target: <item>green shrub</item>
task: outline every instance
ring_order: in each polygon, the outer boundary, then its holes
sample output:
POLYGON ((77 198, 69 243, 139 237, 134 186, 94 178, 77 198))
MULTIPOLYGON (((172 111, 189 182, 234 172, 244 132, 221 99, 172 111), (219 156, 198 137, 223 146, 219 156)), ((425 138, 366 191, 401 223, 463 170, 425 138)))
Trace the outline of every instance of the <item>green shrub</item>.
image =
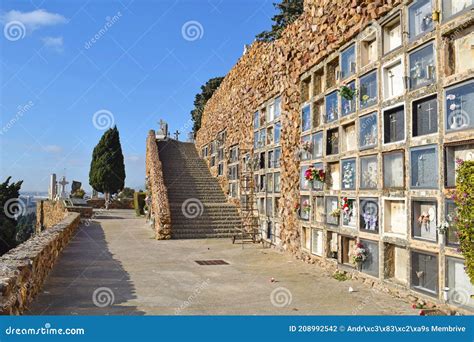
POLYGON ((349 279, 349 278, 345 272, 336 271, 332 276, 335 279, 339 281, 345 281, 349 279))
POLYGON ((78 188, 80 189, 76 189, 71 195, 71 198, 74 198, 83 199, 85 195, 85 191, 81 188, 78 188))
POLYGON ((137 216, 141 216, 144 215, 145 200, 146 194, 145 192, 135 192, 134 195, 134 206, 136 213, 137 216))
POLYGON ((457 208, 455 220, 455 226, 458 230, 460 242, 460 249, 465 259, 465 270, 472 283, 474 283, 474 161, 468 161, 456 160, 457 166, 456 192, 453 197, 457 208))

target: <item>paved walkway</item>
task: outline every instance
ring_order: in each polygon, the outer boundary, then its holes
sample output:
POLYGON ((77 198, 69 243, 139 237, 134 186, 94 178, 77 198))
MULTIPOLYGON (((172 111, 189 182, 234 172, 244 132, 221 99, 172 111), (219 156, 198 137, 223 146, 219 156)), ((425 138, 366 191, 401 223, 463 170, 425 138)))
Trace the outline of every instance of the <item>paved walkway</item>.
POLYGON ((407 303, 371 289, 358 282, 348 281, 340 282, 329 277, 316 266, 297 261, 290 256, 272 249, 263 249, 261 245, 232 245, 228 239, 218 240, 181 240, 157 241, 153 239, 153 232, 143 219, 134 217, 133 211, 121 210, 111 210, 87 225, 82 226, 73 240, 63 253, 28 314, 41 315, 104 315, 108 314, 145 315, 181 314, 214 315, 234 314, 281 315, 360 315, 417 314, 407 303), (229 265, 200 266, 194 260, 224 259, 229 265), (357 291, 348 293, 350 285, 357 291), (277 281, 271 282, 272 276, 277 281))

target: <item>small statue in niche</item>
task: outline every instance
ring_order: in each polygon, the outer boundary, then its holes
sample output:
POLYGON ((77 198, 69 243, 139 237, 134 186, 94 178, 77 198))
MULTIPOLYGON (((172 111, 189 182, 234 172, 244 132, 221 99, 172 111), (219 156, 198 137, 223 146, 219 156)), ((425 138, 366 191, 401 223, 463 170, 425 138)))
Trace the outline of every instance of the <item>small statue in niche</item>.
POLYGON ((430 218, 430 214, 426 212, 422 212, 418 219, 418 221, 420 224, 421 229, 423 229, 427 232, 430 231, 430 222, 431 222, 430 218))
POLYGON ((414 66, 411 68, 411 72, 412 78, 416 79, 420 79, 422 76, 422 68, 421 61, 417 60, 419 61, 416 61, 414 66))
POLYGON ((421 28, 423 32, 431 28, 432 21, 433 21, 431 13, 429 14, 427 14, 422 20, 421 28))

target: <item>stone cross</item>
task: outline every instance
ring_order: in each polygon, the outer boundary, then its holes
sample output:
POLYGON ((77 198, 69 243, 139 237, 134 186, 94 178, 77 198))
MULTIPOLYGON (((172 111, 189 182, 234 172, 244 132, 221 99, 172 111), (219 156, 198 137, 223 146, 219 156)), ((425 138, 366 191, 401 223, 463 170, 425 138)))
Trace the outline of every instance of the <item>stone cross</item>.
POLYGON ((394 80, 395 74, 391 71, 393 70, 389 70, 388 72, 390 79, 390 84, 389 91, 391 96, 394 95, 394 80))
POLYGON ((177 129, 174 134, 175 136, 175 140, 179 140, 179 136, 181 133, 181 131, 180 133, 177 129))
POLYGON ((60 182, 57 183, 61 186, 60 191, 60 198, 66 198, 67 196, 66 189, 66 185, 70 183, 66 181, 66 177, 64 175, 62 179, 60 182))
POLYGON ((427 109, 426 107, 426 111, 428 114, 428 127, 429 125, 428 129, 431 131, 432 118, 432 114, 431 113, 435 108, 431 106, 431 103, 429 103, 427 109))

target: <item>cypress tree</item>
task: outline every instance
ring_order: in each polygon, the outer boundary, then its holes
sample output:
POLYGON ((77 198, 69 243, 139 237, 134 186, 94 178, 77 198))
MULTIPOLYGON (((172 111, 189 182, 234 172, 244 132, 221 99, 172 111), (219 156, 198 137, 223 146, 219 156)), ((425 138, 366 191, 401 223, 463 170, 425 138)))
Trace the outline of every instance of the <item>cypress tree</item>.
POLYGON ((107 201, 110 195, 117 193, 123 189, 126 175, 125 174, 124 158, 122 151, 118 129, 114 126, 106 131, 94 149, 93 152, 89 176, 89 182, 93 189, 97 191, 105 194, 107 201))

